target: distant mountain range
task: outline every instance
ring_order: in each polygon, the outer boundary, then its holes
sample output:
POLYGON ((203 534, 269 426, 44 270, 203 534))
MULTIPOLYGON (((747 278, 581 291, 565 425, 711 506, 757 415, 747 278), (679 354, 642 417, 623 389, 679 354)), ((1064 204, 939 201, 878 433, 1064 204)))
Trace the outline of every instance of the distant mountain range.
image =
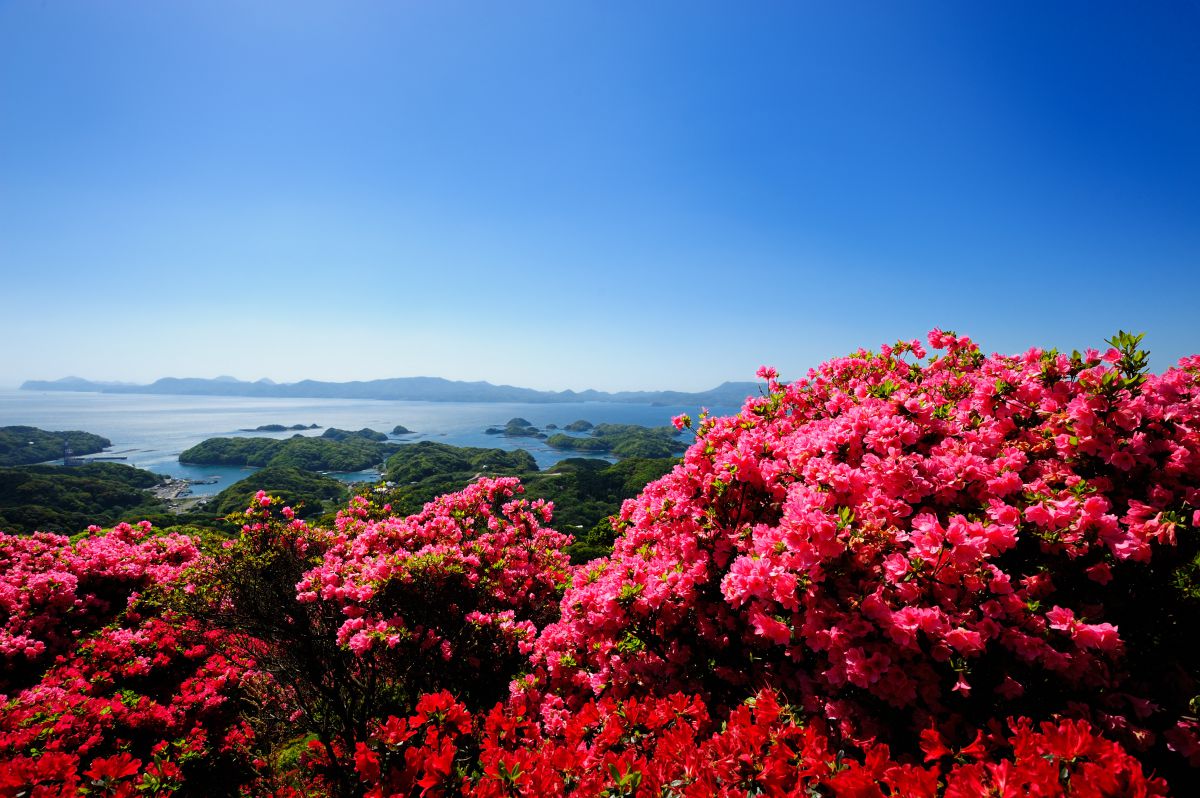
POLYGON ((25 381, 20 390, 185 395, 238 396, 274 398, 320 398, 476 402, 560 403, 596 401, 648 404, 737 407, 749 396, 759 393, 760 384, 752 382, 726 382, 710 390, 694 393, 674 391, 626 391, 613 393, 593 390, 552 392, 490 383, 455 381, 433 377, 409 377, 347 382, 330 382, 307 380, 294 383, 276 383, 266 379, 250 382, 224 376, 212 379, 198 378, 164 378, 147 385, 113 382, 99 382, 73 377, 52 381, 25 381))

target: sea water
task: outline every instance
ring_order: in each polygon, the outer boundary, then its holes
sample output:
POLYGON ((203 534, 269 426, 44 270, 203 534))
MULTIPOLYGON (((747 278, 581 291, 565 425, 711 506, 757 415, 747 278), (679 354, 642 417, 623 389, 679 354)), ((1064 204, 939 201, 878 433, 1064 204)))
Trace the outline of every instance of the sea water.
MULTIPOLYGON (((542 469, 566 458, 590 455, 553 449, 542 440, 485 434, 488 427, 503 427, 510 418, 521 417, 545 432, 548 424, 564 425, 580 419, 594 423, 620 423, 661 426, 680 413, 697 414, 698 407, 601 402, 559 403, 474 403, 377 400, 184 396, 0 390, 0 426, 25 425, 52 431, 81 430, 109 438, 113 445, 99 457, 124 457, 120 462, 161 474, 194 480, 218 479, 215 483, 192 485, 194 495, 212 495, 253 472, 253 468, 187 465, 178 462, 180 452, 209 438, 234 436, 284 438, 297 434, 318 436, 328 427, 356 430, 366 427, 389 434, 396 425, 403 425, 416 434, 389 437, 391 443, 410 443, 426 440, 453 445, 527 450, 542 469), (317 424, 319 429, 276 433, 242 431, 269 424, 317 424)), ((331 475, 347 481, 373 481, 381 478, 377 470, 331 475)), ((713 407, 713 413, 728 414, 736 409, 713 407)))

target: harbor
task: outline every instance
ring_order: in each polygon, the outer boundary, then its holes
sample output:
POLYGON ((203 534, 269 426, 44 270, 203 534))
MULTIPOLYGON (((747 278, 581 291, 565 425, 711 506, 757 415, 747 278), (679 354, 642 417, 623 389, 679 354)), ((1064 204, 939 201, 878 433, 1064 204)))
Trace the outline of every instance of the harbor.
POLYGON ((219 475, 200 479, 193 479, 169 477, 162 482, 148 489, 151 494, 158 498, 171 503, 180 502, 191 497, 193 485, 209 485, 218 483, 220 479, 219 475))

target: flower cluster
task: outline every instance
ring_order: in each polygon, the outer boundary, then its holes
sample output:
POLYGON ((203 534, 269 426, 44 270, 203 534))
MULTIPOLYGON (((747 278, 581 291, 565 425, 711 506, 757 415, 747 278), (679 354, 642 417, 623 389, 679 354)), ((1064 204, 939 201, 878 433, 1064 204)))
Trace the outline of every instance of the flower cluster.
POLYGON ((0 795, 75 795, 85 790, 100 795, 168 794, 189 779, 202 782, 213 764, 244 761, 252 735, 234 699, 248 675, 251 663, 234 661, 224 651, 220 633, 191 618, 161 611, 161 599, 173 589, 188 590, 190 569, 203 560, 191 538, 180 535, 153 536, 149 523, 121 524, 108 531, 92 528, 76 543, 60 535, 0 536, 0 685, 12 693, 0 705, 0 795))
POLYGON ((461 779, 462 759, 460 748, 464 743, 470 744, 473 728, 471 715, 448 691, 423 695, 416 705, 415 714, 403 720, 392 715, 377 726, 369 741, 358 744, 354 756, 356 772, 366 789, 366 798, 413 794, 417 789, 422 794, 438 795, 453 794, 461 779))
POLYGON ((731 798, 749 795, 849 795, 870 798, 899 795, 915 798, 997 796, 1164 796, 1167 788, 1160 779, 1147 778, 1137 760, 1082 721, 1045 722, 1036 728, 1026 721, 976 738, 960 748, 949 747, 932 729, 922 737, 923 759, 899 762, 885 745, 871 744, 852 754, 840 749, 818 729, 798 723, 774 693, 766 690, 735 709, 722 723, 715 723, 701 699, 682 695, 589 701, 553 734, 518 701, 477 718, 478 767, 467 769, 472 717, 446 693, 424 697, 415 716, 403 720, 393 717, 379 727, 370 743, 360 745, 355 757, 356 770, 369 798, 402 795, 465 795, 477 798, 622 795, 718 796, 731 798))
POLYGON ((429 677, 416 684, 429 688, 457 683, 487 682, 489 673, 500 679, 503 690, 515 667, 531 650, 539 627, 554 617, 570 563, 563 550, 571 538, 541 525, 550 519, 551 505, 512 498, 522 489, 515 478, 480 479, 460 492, 440 497, 409 518, 373 518, 361 496, 339 515, 336 531, 328 538, 320 564, 305 574, 297 586, 300 602, 327 602, 337 607, 345 619, 336 633, 338 642, 361 655, 401 663, 406 671, 429 677))
POLYGON ((199 555, 192 539, 179 535, 151 536, 151 526, 145 522, 135 526, 124 523, 105 533, 94 527, 74 546, 68 537, 41 532, 28 537, 0 534, 0 694, 29 685, 57 653, 68 650, 77 640, 125 611, 149 585, 172 584, 199 555))
POLYGON ((238 698, 247 680, 254 680, 253 663, 234 660, 222 653, 221 634, 204 630, 198 622, 168 614, 144 621, 133 628, 118 626, 105 628, 48 669, 37 684, 17 694, 0 710, 0 770, 9 773, 9 788, 56 785, 70 792, 81 773, 90 779, 91 770, 117 778, 111 763, 121 756, 129 791, 141 783, 140 791, 212 778, 211 768, 222 762, 229 777, 248 767, 253 732, 239 714, 238 698))

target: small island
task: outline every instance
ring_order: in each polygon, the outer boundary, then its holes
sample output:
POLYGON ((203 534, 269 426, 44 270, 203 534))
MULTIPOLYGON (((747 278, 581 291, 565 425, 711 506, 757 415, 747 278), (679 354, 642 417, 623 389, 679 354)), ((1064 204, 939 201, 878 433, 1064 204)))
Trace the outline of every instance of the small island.
POLYGON ((507 422, 504 428, 490 427, 485 430, 485 434, 494 435, 503 435, 507 437, 525 437, 545 439, 546 435, 524 418, 514 417, 507 422))
POLYGON ((398 436, 415 434, 415 432, 402 425, 396 425, 393 429, 391 433, 394 436, 398 436))
POLYGON ((238 431, 247 432, 275 432, 300 431, 314 429, 318 429, 320 425, 314 424, 307 425, 299 424, 288 426, 280 424, 269 424, 262 425, 252 429, 244 428, 238 431))
POLYGON ((593 424, 589 421, 580 419, 564 426, 563 429, 570 432, 585 432, 590 430, 593 428, 593 424))
POLYGON ((334 428, 329 428, 323 433, 321 437, 338 441, 343 441, 355 437, 373 441, 383 442, 388 440, 388 434, 368 428, 364 428, 356 431, 351 431, 334 428))

